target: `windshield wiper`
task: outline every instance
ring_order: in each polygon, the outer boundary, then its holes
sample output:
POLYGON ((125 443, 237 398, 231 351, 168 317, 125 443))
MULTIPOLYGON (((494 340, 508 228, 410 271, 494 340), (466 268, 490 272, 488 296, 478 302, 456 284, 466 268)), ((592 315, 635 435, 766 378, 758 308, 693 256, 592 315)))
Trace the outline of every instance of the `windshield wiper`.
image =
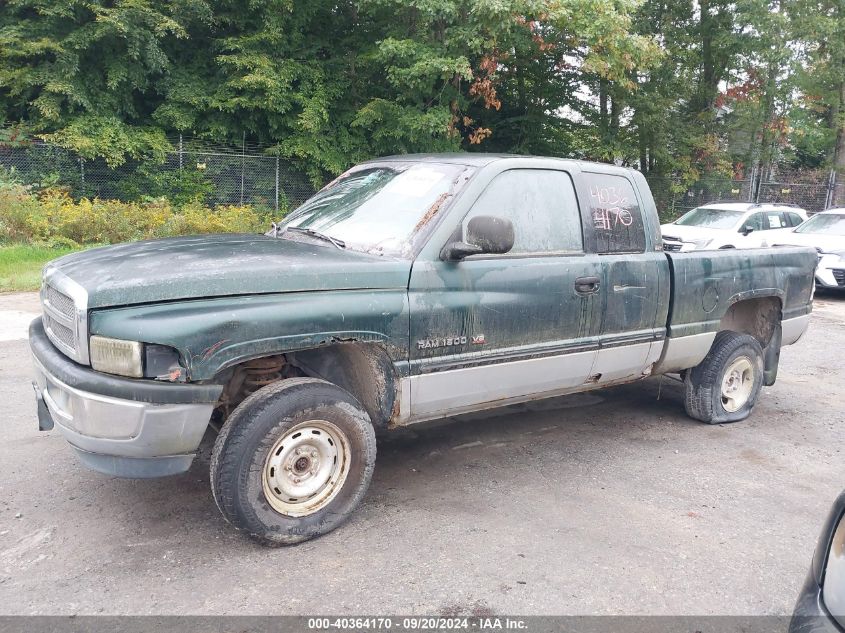
MULTIPOLYGON (((288 226, 283 228, 282 233, 290 231, 302 233, 318 239, 332 243, 336 248, 341 249, 345 248, 345 242, 333 237, 310 228, 294 227, 288 226)), ((279 233, 275 232, 273 233, 277 234, 279 233)))

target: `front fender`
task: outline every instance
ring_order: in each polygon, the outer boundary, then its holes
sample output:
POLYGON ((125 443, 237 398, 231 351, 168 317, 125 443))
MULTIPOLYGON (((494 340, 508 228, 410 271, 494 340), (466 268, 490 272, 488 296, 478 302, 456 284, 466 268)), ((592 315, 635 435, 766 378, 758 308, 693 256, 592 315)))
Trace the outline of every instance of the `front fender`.
POLYGON ((406 364, 408 356, 409 313, 406 290, 346 290, 239 296, 145 305, 97 310, 90 315, 89 329, 92 334, 169 346, 179 351, 189 381, 208 381, 226 368, 252 358, 316 348, 347 341, 379 343, 394 363, 406 364))

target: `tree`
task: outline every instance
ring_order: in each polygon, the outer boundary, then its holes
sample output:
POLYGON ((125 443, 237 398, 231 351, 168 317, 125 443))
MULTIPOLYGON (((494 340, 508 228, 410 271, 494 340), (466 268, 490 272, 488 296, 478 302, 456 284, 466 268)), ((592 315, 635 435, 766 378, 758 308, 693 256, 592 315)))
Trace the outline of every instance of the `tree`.
MULTIPOLYGON (((837 172, 839 182, 845 182, 845 2, 841 0, 792 0, 788 10, 797 41, 796 47, 802 66, 800 84, 803 90, 802 119, 824 130, 822 145, 830 163, 837 172)), ((818 134, 810 134, 810 143, 799 143, 799 148, 818 147, 818 134)), ((845 199, 841 199, 837 204, 845 204, 845 199)))
POLYGON ((186 24, 207 10, 204 3, 187 0, 172 3, 140 0, 113 3, 101 1, 83 2, 76 0, 10 0, 0 11, 0 115, 7 124, 20 125, 24 130, 42 134, 53 142, 71 147, 86 157, 102 156, 112 164, 120 164, 128 156, 147 154, 161 155, 168 147, 164 134, 149 118, 150 108, 161 99, 154 86, 172 68, 165 48, 169 41, 187 39, 186 24))
POLYGON ((842 0, 532 0, 271 0, 245 3, 235 0, 8 0, 0 8, 0 139, 35 135, 115 166, 131 158, 160 158, 171 148, 167 138, 178 133, 238 144, 246 137, 301 167, 317 184, 362 159, 383 154, 464 149, 573 156, 635 165, 647 173, 691 183, 713 175, 729 177, 789 159, 800 165, 836 164, 845 177, 845 33, 842 0))

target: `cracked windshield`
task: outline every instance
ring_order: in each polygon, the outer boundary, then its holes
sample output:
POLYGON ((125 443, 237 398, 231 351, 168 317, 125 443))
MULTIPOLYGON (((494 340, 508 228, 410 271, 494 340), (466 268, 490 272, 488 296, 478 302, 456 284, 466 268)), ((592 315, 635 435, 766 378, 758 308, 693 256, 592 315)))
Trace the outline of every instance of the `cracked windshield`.
POLYGON ((279 227, 284 236, 289 229, 297 229, 297 235, 307 231, 313 236, 318 233, 341 247, 377 254, 408 256, 411 252, 412 237, 439 212, 440 205, 454 192, 460 177, 469 174, 470 169, 463 165, 423 163, 397 165, 365 167, 346 174, 319 192, 296 211, 279 227))

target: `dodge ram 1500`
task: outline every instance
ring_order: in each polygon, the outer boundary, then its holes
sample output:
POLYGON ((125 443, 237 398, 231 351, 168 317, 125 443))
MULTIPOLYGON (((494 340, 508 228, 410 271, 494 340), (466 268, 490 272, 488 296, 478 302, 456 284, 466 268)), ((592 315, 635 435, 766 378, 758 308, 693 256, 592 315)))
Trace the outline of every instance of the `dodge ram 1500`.
POLYGON ((811 247, 664 253, 657 211, 645 179, 636 170, 553 158, 456 154, 381 158, 351 168, 262 235, 211 235, 124 244, 68 255, 45 266, 41 295, 43 314, 29 328, 40 429, 58 428, 88 467, 116 476, 155 477, 187 471, 207 430, 218 430, 211 461, 211 483, 216 503, 229 523, 267 545, 291 544, 336 528, 362 500, 376 459, 376 431, 512 403, 595 389, 668 373, 683 377, 687 414, 708 424, 741 420, 751 413, 762 386, 775 383, 781 346, 796 342, 809 323, 817 255, 811 247))

